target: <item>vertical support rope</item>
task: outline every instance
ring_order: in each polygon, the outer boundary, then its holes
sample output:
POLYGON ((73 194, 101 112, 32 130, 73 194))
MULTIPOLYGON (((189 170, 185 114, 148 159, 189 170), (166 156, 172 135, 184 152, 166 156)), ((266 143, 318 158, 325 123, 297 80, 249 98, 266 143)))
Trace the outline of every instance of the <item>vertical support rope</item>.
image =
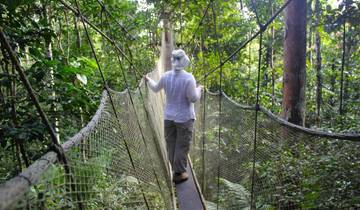
MULTIPOLYGON (((82 14, 80 10, 79 2, 76 0, 75 1, 77 8, 78 11, 77 11, 81 18, 86 35, 92 51, 92 53, 94 57, 103 82, 107 93, 113 110, 116 118, 120 125, 120 121, 118 117, 117 112, 114 105, 112 97, 110 93, 108 85, 106 81, 103 73, 98 59, 92 42, 85 22, 82 14)), ((130 159, 130 161, 135 173, 138 173, 135 171, 137 171, 127 143, 124 137, 124 135, 122 129, 120 128, 122 136, 123 137, 125 146, 130 159)), ((144 201, 147 208, 148 209, 150 209, 149 205, 142 187, 140 183, 138 183, 141 190, 144 201)))
MULTIPOLYGON (((221 135, 222 129, 221 125, 222 109, 222 85, 223 69, 224 68, 220 67, 219 75, 219 92, 220 90, 219 97, 219 107, 218 128, 218 158, 217 162, 218 166, 217 173, 217 201, 216 205, 217 209, 219 209, 220 191, 220 176, 221 166, 220 162, 221 156, 221 135)), ((214 34, 216 39, 216 44, 215 53, 216 51, 219 57, 219 63, 222 63, 222 53, 220 52, 219 39, 217 31, 216 10, 215 12, 214 5, 215 1, 212 1, 211 6, 212 11, 213 15, 214 30, 214 34)))
MULTIPOLYGON (((202 182, 201 189, 203 193, 205 189, 205 169, 206 171, 205 164, 205 143, 206 137, 205 139, 206 131, 206 91, 207 81, 205 78, 204 83, 203 106, 203 110, 202 129, 202 182)), ((205 62, 204 51, 204 37, 202 37, 202 46, 201 46, 203 62, 203 74, 207 73, 204 67, 205 62)))
POLYGON ((260 109, 259 101, 260 95, 259 97, 260 91, 260 81, 261 67, 262 47, 262 39, 263 31, 261 31, 259 38, 259 49, 258 68, 257 82, 256 99, 256 104, 254 124, 254 136, 253 155, 252 174, 251 193, 251 204, 250 209, 256 209, 256 205, 254 189, 255 185, 255 168, 256 158, 257 142, 257 138, 258 112, 260 109))
POLYGON ((183 9, 182 4, 182 0, 179 0, 180 15, 180 22, 179 20, 180 24, 180 43, 182 44, 183 37, 182 34, 183 27, 182 26, 183 22, 182 7, 183 9))

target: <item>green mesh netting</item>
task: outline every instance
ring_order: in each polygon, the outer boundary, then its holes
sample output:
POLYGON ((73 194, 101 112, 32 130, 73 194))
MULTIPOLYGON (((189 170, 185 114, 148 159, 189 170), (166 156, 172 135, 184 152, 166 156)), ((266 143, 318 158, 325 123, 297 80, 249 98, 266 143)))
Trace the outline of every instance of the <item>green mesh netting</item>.
MULTIPOLYGON (((105 92, 100 108, 92 122, 71 140, 64 145, 71 170, 73 181, 65 174, 62 166, 56 162, 51 164, 38 181, 22 199, 11 208, 52 209, 79 209, 79 202, 86 209, 123 209, 146 208, 145 198, 150 209, 167 209, 172 208, 172 190, 164 158, 160 137, 162 129, 151 126, 144 110, 139 90, 131 93, 134 103, 133 107, 127 91, 120 93, 113 92, 112 97, 118 116, 118 120, 115 116, 108 98, 105 92), (130 160, 130 155, 134 164, 134 168, 130 160), (72 183, 76 188, 71 188, 72 183)), ((141 91, 145 92, 145 88, 141 87, 141 91)))
MULTIPOLYGON (((96 113, 89 124, 73 137, 63 144, 71 171, 71 174, 65 174, 64 167, 58 162, 55 152, 49 152, 33 164, 24 172, 0 186, 0 209, 127 209, 173 209, 175 205, 173 192, 163 137, 163 95, 151 93, 142 82, 137 90, 120 92, 110 91, 114 108, 106 91, 103 92, 101 103, 96 113)), ((151 77, 158 80, 164 66, 164 56, 161 55, 156 71, 151 73, 151 77)))
MULTIPOLYGON (((317 135, 307 133, 281 124, 275 116, 263 109, 258 114, 257 147, 255 154, 254 193, 255 209, 354 209, 360 207, 360 142, 321 137, 317 135)), ((207 93, 204 100, 198 106, 195 137, 191 151, 193 166, 209 208, 230 209, 250 209, 251 197, 254 144, 254 129, 255 109, 237 104, 224 95, 221 98, 221 115, 219 119, 219 95, 207 93), (219 139, 219 122, 221 127, 220 140, 219 139)))

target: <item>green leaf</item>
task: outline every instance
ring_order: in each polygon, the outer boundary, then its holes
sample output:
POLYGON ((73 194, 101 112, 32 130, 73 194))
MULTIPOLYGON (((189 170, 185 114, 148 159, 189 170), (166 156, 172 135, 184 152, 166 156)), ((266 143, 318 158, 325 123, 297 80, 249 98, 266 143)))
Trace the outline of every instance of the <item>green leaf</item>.
POLYGON ((43 55, 40 50, 40 49, 32 47, 30 48, 29 49, 29 53, 36 58, 42 58, 43 56, 43 55))
POLYGON ((59 74, 63 76, 72 75, 79 73, 80 73, 80 70, 77 68, 70 66, 62 66, 62 68, 59 68, 59 74))
POLYGON ((97 64, 95 60, 84 57, 80 57, 82 58, 79 58, 80 63, 81 62, 86 66, 90 67, 94 69, 97 69, 98 68, 97 64))
POLYGON ((87 77, 85 75, 77 74, 76 73, 76 78, 82 83, 85 85, 87 84, 87 77))

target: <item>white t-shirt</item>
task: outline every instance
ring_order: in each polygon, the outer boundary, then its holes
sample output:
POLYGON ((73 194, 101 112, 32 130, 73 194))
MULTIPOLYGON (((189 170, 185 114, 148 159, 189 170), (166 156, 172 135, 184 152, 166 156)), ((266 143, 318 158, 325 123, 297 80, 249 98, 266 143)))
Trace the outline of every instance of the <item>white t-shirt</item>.
POLYGON ((166 96, 166 104, 164 114, 164 120, 170 120, 181 123, 187 121, 191 119, 195 119, 194 102, 200 99, 201 95, 201 88, 196 86, 196 82, 194 76, 190 73, 183 70, 177 71, 172 70, 167 72, 159 79, 161 80, 157 83, 153 80, 149 78, 148 84, 151 89, 155 92, 157 92, 164 88, 166 96))

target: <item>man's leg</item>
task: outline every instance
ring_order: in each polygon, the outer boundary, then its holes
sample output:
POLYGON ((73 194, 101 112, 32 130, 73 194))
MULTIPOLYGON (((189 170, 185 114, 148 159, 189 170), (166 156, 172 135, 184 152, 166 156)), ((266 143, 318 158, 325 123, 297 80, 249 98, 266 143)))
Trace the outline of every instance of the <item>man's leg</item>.
POLYGON ((176 142, 177 133, 176 130, 176 126, 174 122, 169 120, 165 120, 164 123, 165 137, 167 149, 168 157, 172 167, 173 172, 174 170, 174 157, 176 142))
POLYGON ((186 172, 187 162, 187 156, 189 152, 191 143, 193 130, 194 120, 190 120, 184 123, 176 123, 177 131, 177 135, 175 151, 174 160, 174 169, 175 173, 180 174, 186 172))

